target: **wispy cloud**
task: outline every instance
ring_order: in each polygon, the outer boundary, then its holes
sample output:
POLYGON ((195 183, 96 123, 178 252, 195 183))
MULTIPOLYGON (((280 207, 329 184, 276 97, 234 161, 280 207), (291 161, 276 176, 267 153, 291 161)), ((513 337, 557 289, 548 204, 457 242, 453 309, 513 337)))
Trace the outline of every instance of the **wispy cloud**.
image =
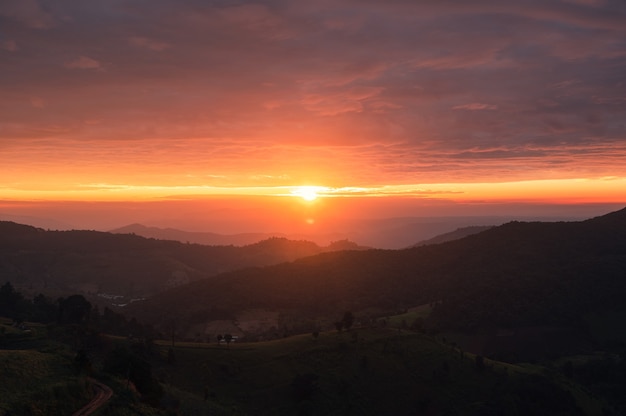
POLYGON ((30 28, 37 29, 48 29, 55 26, 57 19, 36 0, 26 0, 12 1, 5 1, 0 4, 0 16, 4 16, 16 20, 30 28))
POLYGON ((19 48, 14 40, 4 40, 0 41, 0 49, 2 49, 6 51, 13 52, 14 52, 20 49, 19 48))
POLYGON ((102 67, 99 61, 89 57, 81 56, 65 63, 65 68, 76 69, 101 69, 102 67))
POLYGON ((453 107, 452 108, 452 109, 459 110, 495 110, 499 107, 497 105, 493 105, 482 103, 468 103, 470 104, 457 105, 453 107))
POLYGON ((162 51, 170 47, 168 43, 155 40, 144 37, 133 36, 129 40, 130 44, 137 47, 146 48, 150 50, 157 51, 162 51))
POLYGON ((40 97, 31 97, 30 100, 31 105, 35 108, 44 108, 45 104, 45 101, 40 97))

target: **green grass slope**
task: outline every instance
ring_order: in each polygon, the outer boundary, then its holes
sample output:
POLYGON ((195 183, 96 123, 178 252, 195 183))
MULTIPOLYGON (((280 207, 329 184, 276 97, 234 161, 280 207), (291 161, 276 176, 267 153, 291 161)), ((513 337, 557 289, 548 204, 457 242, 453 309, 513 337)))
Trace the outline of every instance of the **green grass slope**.
MULTIPOLYGON (((41 325, 29 323, 26 331, 12 326, 11 321, 5 318, 0 318, 0 416, 70 416, 91 401, 93 392, 85 372, 79 372, 75 360, 76 352, 72 346, 60 341, 65 337, 73 338, 71 329, 45 327, 41 325)), ((159 416, 169 415, 168 410, 152 407, 142 402, 136 390, 124 380, 101 372, 101 368, 95 368, 93 376, 113 389, 115 395, 95 413, 102 416, 107 415, 124 416, 128 415, 159 416)))
MULTIPOLYGON (((323 332, 316 338, 311 335, 303 335, 260 343, 223 345, 177 344, 174 348, 174 362, 155 364, 154 372, 163 383, 175 386, 240 415, 406 415, 413 414, 436 415, 555 415, 600 414, 602 405, 575 385, 562 383, 559 378, 540 371, 486 360, 480 366, 475 356, 422 334, 394 329, 370 328, 340 332, 323 332)), ((162 345, 164 353, 170 347, 162 345)))
MULTIPOLYGON (((612 414, 610 407, 562 374, 537 366, 522 366, 502 363, 475 356, 439 339, 416 332, 387 327, 378 329, 373 327, 302 335, 256 343, 233 343, 229 345, 178 343, 172 348, 168 342, 159 341, 148 350, 136 347, 148 344, 119 337, 101 336, 98 346, 88 352, 93 364, 91 375, 114 390, 113 398, 96 413, 100 415, 214 415, 463 415, 591 415, 612 414), (120 347, 141 355, 165 392, 151 405, 139 391, 139 384, 129 383, 124 373, 106 371, 108 360, 120 347)), ((31 333, 15 328, 5 319, 0 326, 0 415, 70 415, 88 402, 91 394, 85 375, 78 374, 73 347, 57 340, 73 334, 72 328, 32 326, 31 333)))
POLYGON ((72 361, 73 357, 66 347, 51 342, 42 338, 44 327, 32 327, 29 332, 11 327, 8 320, 0 320, 0 415, 70 415, 89 401, 90 395, 83 377, 78 376, 72 361))

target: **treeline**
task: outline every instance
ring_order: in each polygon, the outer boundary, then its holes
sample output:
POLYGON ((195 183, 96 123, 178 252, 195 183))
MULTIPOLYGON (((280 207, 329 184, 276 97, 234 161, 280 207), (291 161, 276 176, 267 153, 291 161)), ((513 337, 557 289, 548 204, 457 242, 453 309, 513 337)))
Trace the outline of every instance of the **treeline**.
MULTIPOLYGON (((29 300, 23 294, 15 290, 11 283, 7 282, 0 287, 0 315, 13 320, 13 325, 25 331, 29 331, 28 322, 47 324, 46 338, 53 339, 69 346, 76 352, 74 363, 76 371, 81 374, 90 375, 101 372, 129 380, 140 395, 141 401, 155 407, 162 407, 163 389, 153 375, 150 361, 159 356, 153 341, 157 335, 151 326, 138 323, 134 318, 129 320, 123 315, 106 308, 101 312, 81 295, 72 295, 54 300, 40 294, 29 300), (112 342, 103 337, 104 333, 123 336, 128 339, 122 343, 112 342)), ((0 334, 0 346, 5 342, 9 343, 16 338, 3 339, 0 334)))
POLYGON ((72 295, 54 300, 42 294, 37 295, 31 299, 27 299, 24 295, 16 290, 10 282, 6 282, 0 289, 0 315, 12 319, 17 326, 25 322, 33 322, 47 324, 72 325, 80 325, 95 331, 114 335, 153 339, 158 335, 151 325, 140 324, 135 318, 129 319, 123 315, 105 307, 101 313, 98 307, 91 304, 81 295, 72 295))
POLYGON ((81 230, 65 231, 47 231, 33 227, 0 220, 0 281, 12 281, 41 290, 53 289, 71 293, 81 291, 85 289, 134 297, 145 297, 182 283, 216 275, 223 272, 249 267, 276 264, 320 253, 328 250, 355 249, 349 242, 338 242, 326 248, 307 241, 294 241, 283 238, 272 238, 245 246, 211 246, 148 238, 130 234, 114 234, 103 232, 81 230))

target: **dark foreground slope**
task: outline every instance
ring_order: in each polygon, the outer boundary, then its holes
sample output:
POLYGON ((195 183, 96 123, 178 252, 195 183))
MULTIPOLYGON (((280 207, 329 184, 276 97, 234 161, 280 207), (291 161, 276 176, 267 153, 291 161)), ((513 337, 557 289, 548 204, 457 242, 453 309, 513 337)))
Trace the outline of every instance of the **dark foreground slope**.
POLYGON ((208 246, 170 241, 150 239, 130 234, 114 234, 92 231, 49 231, 10 222, 0 222, 0 284, 9 281, 17 287, 28 288, 34 292, 71 293, 105 293, 137 298, 153 294, 171 287, 220 273, 245 267, 274 264, 340 248, 335 246, 324 248, 307 241, 291 241, 281 238, 273 238, 242 247, 228 246, 208 246))
POLYGON ((456 241, 396 251, 386 250, 353 251, 326 253, 275 266, 247 269, 196 282, 159 295, 133 308, 132 313, 153 322, 178 320, 182 322, 203 322, 231 317, 243 309, 259 308, 292 313, 300 319, 318 320, 324 317, 336 317, 348 309, 363 319, 370 310, 397 310, 431 302, 436 306, 427 324, 440 329, 476 330, 480 328, 497 327, 507 328, 540 325, 555 325, 579 328, 588 315, 623 310, 626 293, 626 209, 605 216, 581 222, 533 223, 512 222, 456 241))
POLYGON ((155 374, 165 380, 176 380, 180 388, 198 395, 205 395, 208 401, 232 409, 233 414, 252 415, 465 415, 567 415, 600 414, 601 403, 587 395, 579 386, 564 380, 558 374, 547 375, 538 368, 510 365, 482 359, 418 333, 380 328, 369 328, 338 332, 323 332, 316 338, 309 334, 253 344, 213 345, 182 344, 173 348, 175 360, 155 365, 155 374))
POLYGON ((600 415, 603 410, 610 415, 612 409, 557 373, 547 373, 538 367, 509 365, 477 357, 426 335, 383 328, 354 329, 342 332, 323 332, 317 336, 303 335, 267 342, 229 345, 181 344, 171 347, 169 343, 97 335, 90 330, 81 337, 77 334, 79 327, 31 326, 33 332, 25 333, 0 320, 0 402, 0 415, 35 415, 72 414, 90 400, 88 388, 94 379, 111 388, 114 394, 96 413, 103 415, 326 415, 488 415, 600 415))
POLYGON ((57 415, 66 414, 70 415, 91 399, 84 382, 84 378, 76 374, 73 364, 71 351, 66 346, 46 340, 42 340, 40 334, 46 331, 42 325, 30 325, 27 331, 11 326, 11 321, 0 317, 0 415, 57 415))

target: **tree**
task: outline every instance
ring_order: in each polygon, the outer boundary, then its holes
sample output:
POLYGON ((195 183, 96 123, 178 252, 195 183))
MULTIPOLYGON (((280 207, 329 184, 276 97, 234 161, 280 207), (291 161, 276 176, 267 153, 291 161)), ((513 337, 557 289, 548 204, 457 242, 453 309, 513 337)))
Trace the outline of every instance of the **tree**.
POLYGON ((102 316, 100 320, 102 328, 105 331, 119 335, 126 332, 126 320, 124 316, 116 313, 107 307, 105 307, 102 316))
POLYGON ((175 347, 176 333, 176 320, 172 320, 171 325, 171 347, 173 348, 175 347))
POLYGON ((157 406, 163 394, 163 390, 161 386, 152 374, 152 367, 148 361, 124 347, 118 347, 105 355, 103 366, 105 372, 122 376, 126 376, 129 381, 131 381, 142 395, 142 399, 152 405, 157 406))
POLYGON ((175 364, 176 361, 174 349, 170 347, 168 350, 167 361, 167 363, 171 365, 175 364))
POLYGON ((478 371, 482 372, 485 368, 486 367, 485 364, 483 356, 479 355, 476 355, 475 358, 475 366, 478 371))
POLYGON ((346 311, 344 314, 343 319, 342 317, 343 327, 347 330, 349 330, 352 326, 354 322, 354 318, 353 314, 349 311, 346 311))
POLYGON ((229 346, 229 345, 232 341, 233 340, 233 336, 229 333, 228 333, 224 335, 224 341, 226 342, 227 346, 228 348, 229 346))
POLYGON ((74 362, 79 373, 91 374, 92 370, 92 364, 85 350, 81 348, 77 353, 75 357, 74 362))
POLYGON ((100 318, 101 316, 100 311, 98 307, 98 305, 94 305, 90 314, 90 325, 91 325, 95 328, 100 328, 101 322, 100 318))
POLYGON ((22 294, 16 291, 10 282, 6 282, 0 289, 0 315, 16 318, 19 314, 23 298, 22 294))
POLYGON ((87 322, 88 320, 91 309, 91 304, 81 295, 72 295, 67 298, 60 298, 59 301, 59 316, 58 314, 59 323, 64 324, 79 324, 87 322))

